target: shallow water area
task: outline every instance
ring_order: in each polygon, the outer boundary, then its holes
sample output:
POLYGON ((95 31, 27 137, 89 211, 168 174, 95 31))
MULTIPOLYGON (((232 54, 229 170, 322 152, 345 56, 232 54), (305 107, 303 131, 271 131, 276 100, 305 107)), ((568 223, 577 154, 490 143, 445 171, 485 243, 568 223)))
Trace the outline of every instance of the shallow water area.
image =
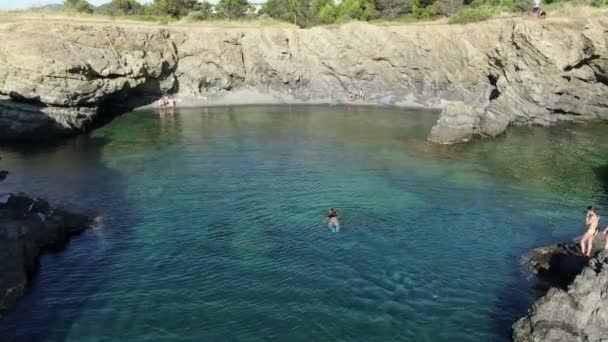
POLYGON ((438 146, 425 141, 437 113, 393 108, 328 106, 261 106, 179 110, 172 112, 138 111, 121 116, 92 134, 42 148, 0 147, 1 168, 12 172, 0 186, 0 192, 20 190, 100 217, 100 225, 73 240, 64 252, 43 256, 41 271, 15 309, 0 324, 0 339, 32 341, 115 341, 119 340, 230 341, 325 341, 510 341, 510 325, 524 313, 535 297, 519 264, 522 254, 535 245, 573 238, 582 232, 582 208, 592 203, 605 206, 608 175, 606 124, 562 125, 550 128, 514 128, 501 138, 454 146, 438 146), (324 220, 330 206, 338 209, 343 229, 332 234, 324 220))

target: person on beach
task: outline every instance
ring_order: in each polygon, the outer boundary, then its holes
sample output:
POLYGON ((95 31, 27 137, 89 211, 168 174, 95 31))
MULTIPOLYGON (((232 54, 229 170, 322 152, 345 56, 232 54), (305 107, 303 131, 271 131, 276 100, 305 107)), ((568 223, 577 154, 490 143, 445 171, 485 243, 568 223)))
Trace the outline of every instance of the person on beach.
POLYGON ((591 256, 593 241, 598 230, 599 225, 600 217, 596 208, 590 206, 587 208, 586 219, 586 226, 587 230, 581 239, 580 243, 581 249, 582 254, 589 257, 591 256))
POLYGON ((333 208, 331 208, 327 216, 328 226, 332 231, 333 232, 337 232, 340 230, 340 226, 337 215, 337 211, 333 208))
POLYGON ((171 99, 167 97, 162 97, 158 102, 159 109, 160 108, 174 108, 175 106, 175 100, 171 99))

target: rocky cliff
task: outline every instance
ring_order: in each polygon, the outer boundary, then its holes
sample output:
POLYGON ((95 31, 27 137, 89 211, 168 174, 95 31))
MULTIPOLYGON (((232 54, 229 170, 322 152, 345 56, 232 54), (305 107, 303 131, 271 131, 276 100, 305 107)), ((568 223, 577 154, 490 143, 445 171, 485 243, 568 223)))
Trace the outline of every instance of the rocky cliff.
POLYGON ((604 251, 605 239, 604 235, 598 235, 594 245, 594 258, 590 259, 580 255, 580 249, 577 244, 559 244, 537 248, 530 252, 526 260, 531 269, 540 279, 551 287, 545 296, 535 303, 528 315, 517 322, 513 327, 513 341, 518 342, 550 342, 581 341, 596 342, 608 340, 608 251, 604 251))
POLYGON ((39 255, 43 251, 51 249, 58 249, 64 246, 70 236, 78 233, 87 227, 90 222, 86 217, 55 208, 51 208, 48 203, 42 200, 34 200, 22 195, 5 194, 0 196, 0 319, 24 292, 28 279, 37 269, 39 255))
POLYGON ((476 135, 495 136, 511 125, 536 124, 608 118, 608 59, 607 40, 608 19, 597 17, 581 22, 556 20, 506 19, 462 26, 451 25, 376 26, 357 23, 336 27, 318 27, 313 29, 164 27, 86 22, 71 23, 32 21, 0 24, 0 137, 6 139, 40 139, 72 134, 89 129, 110 112, 107 108, 119 105, 125 109, 152 102, 163 94, 175 94, 179 105, 211 105, 221 103, 332 103, 347 102, 392 105, 419 105, 444 108, 442 115, 430 134, 430 140, 443 143, 467 140, 476 135))

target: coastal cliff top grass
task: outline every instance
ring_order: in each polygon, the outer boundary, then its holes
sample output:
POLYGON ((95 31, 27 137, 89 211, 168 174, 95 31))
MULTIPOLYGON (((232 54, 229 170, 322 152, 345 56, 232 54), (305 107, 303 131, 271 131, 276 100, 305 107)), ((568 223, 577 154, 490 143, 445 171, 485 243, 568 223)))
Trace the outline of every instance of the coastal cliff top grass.
MULTIPOLYGON (((190 21, 185 18, 179 20, 164 16, 146 15, 114 16, 63 11, 30 9, 26 10, 0 11, 0 24, 5 23, 25 21, 72 22, 131 25, 169 26, 176 27, 258 28, 269 27, 292 29, 299 29, 297 25, 266 17, 243 18, 234 20, 220 19, 197 21, 190 21)), ((548 14, 547 22, 579 22, 593 17, 608 16, 608 8, 601 8, 578 4, 562 3, 554 3, 545 7, 548 14)), ((421 19, 410 17, 405 17, 392 20, 379 19, 365 22, 372 25, 385 26, 424 25, 444 25, 458 23, 466 24, 468 21, 458 22, 446 17, 438 18, 421 19)), ((483 18, 471 21, 503 20, 517 18, 535 20, 528 14, 517 14, 496 8, 483 13, 483 18)), ((330 26, 348 24, 357 20, 348 20, 330 26)))
POLYGON ((298 28, 298 26, 270 18, 245 18, 233 20, 224 20, 220 19, 203 21, 190 22, 186 20, 178 20, 165 16, 145 15, 123 16, 111 16, 99 14, 91 14, 74 12, 62 11, 38 10, 31 9, 27 10, 0 11, 0 23, 24 21, 52 21, 63 22, 68 21, 72 22, 76 21, 78 22, 108 24, 114 23, 119 24, 144 25, 183 26, 218 27, 234 28, 245 27, 268 27, 291 28, 298 28))

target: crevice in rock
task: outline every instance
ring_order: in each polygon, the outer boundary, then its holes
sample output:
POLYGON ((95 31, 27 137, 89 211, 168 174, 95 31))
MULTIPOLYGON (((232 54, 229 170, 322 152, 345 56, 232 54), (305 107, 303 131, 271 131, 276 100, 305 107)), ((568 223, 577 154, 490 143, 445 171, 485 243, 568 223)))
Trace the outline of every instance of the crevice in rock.
POLYGON ((377 56, 379 57, 372 57, 371 60, 378 62, 384 62, 388 63, 391 67, 396 68, 398 67, 389 59, 389 58, 381 56, 377 56))
POLYGON ((331 75, 338 81, 342 88, 346 91, 348 91, 348 88, 343 82, 339 76, 347 78, 352 80, 352 77, 349 76, 344 74, 339 73, 336 69, 327 63, 323 61, 322 64, 330 70, 331 70, 330 76, 331 75))
MULTIPOLYGON (((247 74, 247 70, 245 62, 245 54, 242 43, 242 40, 245 36, 245 34, 243 33, 240 38, 239 43, 239 48, 241 56, 241 62, 243 66, 243 77, 239 77, 242 81, 244 84, 247 74)), ((289 42, 288 38, 287 40, 287 44, 289 42)))
POLYGON ((594 72, 595 77, 598 82, 606 86, 608 86, 608 77, 604 75, 597 72, 594 72))
POLYGON ((488 79, 490 83, 490 84, 493 88, 490 94, 489 98, 490 102, 498 98, 501 94, 497 87, 497 82, 499 78, 500 77, 495 75, 491 73, 488 75, 488 79))
POLYGON ((573 112, 558 108, 552 109, 554 108, 545 108, 548 110, 554 113, 559 114, 577 116, 581 116, 581 114, 579 113, 573 112))
POLYGON ((576 63, 572 65, 568 65, 562 70, 566 71, 570 71, 574 69, 578 69, 584 66, 584 65, 588 65, 591 61, 598 59, 600 56, 595 54, 583 59, 576 63))
POLYGON ((28 98, 15 91, 12 91, 7 94, 4 94, 0 93, 0 94, 9 96, 12 102, 13 101, 14 102, 27 104, 36 106, 42 108, 49 106, 46 103, 42 102, 39 96, 32 98, 28 98))

